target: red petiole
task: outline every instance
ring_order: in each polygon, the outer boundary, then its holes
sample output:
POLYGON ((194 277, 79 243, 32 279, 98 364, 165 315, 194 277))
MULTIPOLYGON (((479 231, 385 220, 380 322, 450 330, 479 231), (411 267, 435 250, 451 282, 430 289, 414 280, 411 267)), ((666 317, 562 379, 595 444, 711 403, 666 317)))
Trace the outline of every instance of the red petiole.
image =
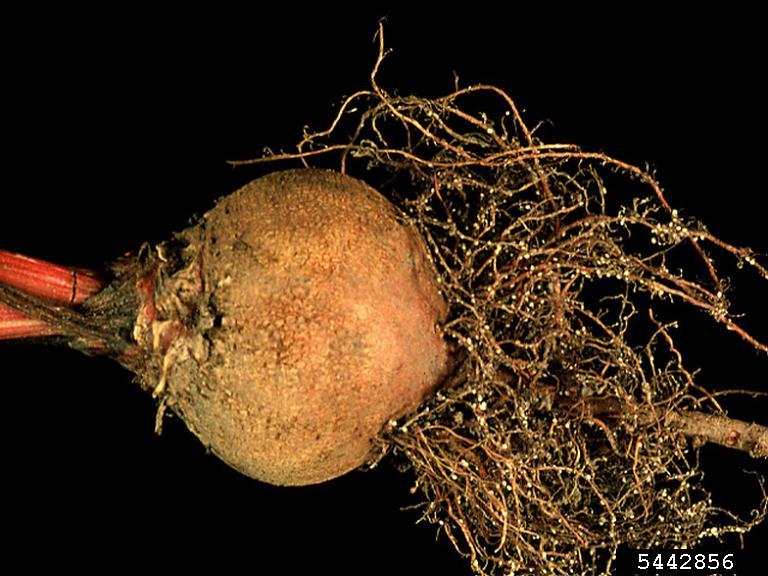
MULTIPOLYGON (((105 284, 93 271, 77 268, 66 267, 0 249, 0 285, 4 285, 48 302, 66 307, 74 307, 104 288, 105 284)), ((9 306, 0 304, 0 340, 55 335, 59 333, 56 328, 43 321, 32 318, 9 306)))

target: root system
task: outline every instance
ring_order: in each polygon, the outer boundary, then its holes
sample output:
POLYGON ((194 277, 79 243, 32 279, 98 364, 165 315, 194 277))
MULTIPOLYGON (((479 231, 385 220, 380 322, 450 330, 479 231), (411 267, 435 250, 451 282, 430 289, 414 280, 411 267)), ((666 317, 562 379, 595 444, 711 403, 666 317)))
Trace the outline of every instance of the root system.
POLYGON ((677 311, 687 307, 710 316, 713 324, 733 332, 764 357, 768 347, 737 322, 730 310, 728 281, 718 273, 717 258, 733 259, 767 281, 768 271, 750 250, 733 246, 713 236, 704 225, 673 210, 652 173, 602 154, 584 151, 573 145, 547 144, 524 121, 511 98, 495 86, 469 85, 437 99, 389 94, 376 81, 385 53, 381 29, 380 50, 369 88, 347 97, 327 131, 305 134, 296 151, 233 164, 298 159, 307 166, 333 158, 340 170, 372 182, 400 205, 404 219, 418 226, 429 248, 450 313, 442 330, 454 347, 459 367, 445 386, 416 412, 387 426, 371 465, 387 452, 415 478, 413 490, 423 494, 422 517, 439 528, 480 574, 610 574, 619 547, 694 546, 704 539, 749 530, 765 518, 768 499, 756 502, 753 516, 744 518, 716 507, 702 483, 697 445, 708 440, 764 456, 768 450, 766 427, 729 420, 713 394, 701 388, 684 364, 673 337, 677 311))

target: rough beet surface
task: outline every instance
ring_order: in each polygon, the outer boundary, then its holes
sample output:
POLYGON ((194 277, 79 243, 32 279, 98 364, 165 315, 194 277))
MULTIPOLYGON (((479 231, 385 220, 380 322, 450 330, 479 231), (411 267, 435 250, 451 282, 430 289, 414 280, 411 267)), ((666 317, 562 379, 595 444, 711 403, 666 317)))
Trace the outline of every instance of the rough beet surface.
POLYGON ((259 178, 219 202, 197 225, 181 233, 187 267, 158 285, 158 322, 146 329, 158 335, 194 293, 194 327, 185 319, 186 331, 176 339, 164 359, 163 387, 167 404, 180 414, 192 431, 220 458, 247 475, 272 484, 297 485, 316 483, 337 477, 363 464, 371 451, 371 441, 389 420, 414 409, 447 374, 450 358, 439 327, 447 308, 436 286, 433 268, 417 231, 401 223, 393 205, 367 184, 332 171, 290 170, 259 178))

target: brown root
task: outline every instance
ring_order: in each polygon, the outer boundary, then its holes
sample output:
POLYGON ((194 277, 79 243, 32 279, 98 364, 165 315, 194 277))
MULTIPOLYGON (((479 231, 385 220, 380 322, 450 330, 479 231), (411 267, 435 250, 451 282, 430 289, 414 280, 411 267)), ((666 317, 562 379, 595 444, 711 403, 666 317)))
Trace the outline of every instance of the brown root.
POLYGON ((381 428, 391 419, 412 411, 439 385, 450 368, 450 353, 438 327, 448 309, 435 284, 435 274, 423 242, 412 228, 401 224, 396 208, 375 190, 356 179, 329 170, 285 170, 259 178, 219 202, 198 224, 178 235, 184 239, 184 258, 189 266, 155 282, 157 316, 147 333, 156 334, 155 327, 179 323, 183 329, 167 351, 163 351, 160 372, 154 366, 144 377, 157 384, 155 392, 217 456, 246 475, 276 485, 301 485, 327 481, 363 465, 381 428))
POLYGON ((523 120, 511 98, 494 86, 470 86, 438 98, 390 95, 377 84, 376 75, 385 53, 380 29, 380 53, 371 77, 371 88, 347 97, 328 130, 306 134, 296 151, 233 164, 298 159, 306 165, 340 155, 339 169, 375 183, 400 205, 421 232, 437 268, 442 292, 451 309, 443 329, 458 351, 460 364, 450 383, 414 413, 393 423, 381 434, 381 454, 389 452, 416 478, 413 490, 424 494, 423 518, 435 524, 469 560, 477 573, 599 574, 610 572, 618 547, 695 546, 705 538, 746 531, 764 520, 768 504, 764 489, 751 519, 716 508, 702 482, 697 450, 690 447, 684 435, 750 449, 755 456, 763 455, 764 428, 728 420, 712 394, 701 388, 684 364, 671 334, 676 323, 657 320, 687 307, 705 314, 761 353, 768 353, 767 345, 737 322, 729 307, 729 286, 710 251, 734 260, 768 281, 768 271, 749 249, 733 246, 713 236, 697 220, 682 217, 668 202, 652 173, 599 153, 586 152, 573 145, 543 143, 523 120))
POLYGON ((730 418, 717 414, 704 414, 692 411, 678 413, 669 413, 666 417, 667 423, 674 427, 687 436, 695 438, 700 442, 709 442, 730 448, 744 451, 756 458, 768 458, 768 427, 756 423, 746 422, 730 418))

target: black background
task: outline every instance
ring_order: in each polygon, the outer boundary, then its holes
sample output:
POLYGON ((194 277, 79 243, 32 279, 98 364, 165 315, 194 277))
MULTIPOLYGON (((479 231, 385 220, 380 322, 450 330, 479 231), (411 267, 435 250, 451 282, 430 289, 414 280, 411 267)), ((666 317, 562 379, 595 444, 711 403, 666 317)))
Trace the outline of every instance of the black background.
MULTIPOLYGON (((633 14, 507 10, 467 6, 417 14, 410 10, 349 11, 290 7, 254 13, 50 13, 5 16, 0 43, 2 68, 0 246, 68 264, 96 267, 145 241, 160 241, 209 207, 214 199, 264 171, 229 169, 224 160, 258 155, 264 146, 290 147, 306 124, 323 128, 343 95, 365 86, 376 54, 372 39, 379 17, 387 16, 387 42, 393 50, 379 79, 387 88, 433 96, 451 90, 454 70, 464 84, 488 81, 509 91, 532 124, 547 119, 549 140, 568 141, 630 161, 656 166, 671 203, 707 222, 722 238, 766 252, 765 214, 761 207, 765 192, 764 52, 755 15, 706 12, 677 17, 649 9, 633 14)), ((469 574, 466 564, 430 526, 414 525, 408 479, 387 465, 312 488, 273 488, 240 476, 207 454, 176 419, 168 419, 163 437, 153 436, 154 405, 116 364, 61 349, 6 343, 0 347, 3 452, 2 543, 4 559, 77 567, 197 567, 208 563, 226 573, 236 567, 258 574, 469 574)), ((694 314, 679 334, 689 365, 702 368, 701 384, 766 387, 768 359, 694 314)), ((708 485, 720 495, 719 502, 739 507, 755 487, 740 471, 766 466, 723 450, 705 449, 703 453, 708 485)), ((767 341, 766 287, 740 274, 735 299, 737 309, 755 312, 746 324, 767 341)), ((763 560, 768 536, 765 524, 746 538, 747 554, 756 567, 763 560)), ((732 402, 733 415, 766 423, 763 402, 732 402)))

